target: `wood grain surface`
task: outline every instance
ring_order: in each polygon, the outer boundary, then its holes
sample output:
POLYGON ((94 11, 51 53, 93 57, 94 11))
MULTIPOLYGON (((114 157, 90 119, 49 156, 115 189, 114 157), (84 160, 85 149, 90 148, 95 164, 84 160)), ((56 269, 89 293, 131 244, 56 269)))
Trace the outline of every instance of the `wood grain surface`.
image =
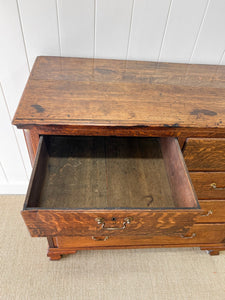
MULTIPOLYGON (((103 249, 101 250, 108 249, 126 249, 147 248, 162 248, 162 244, 158 244, 146 243, 145 244, 121 245, 119 244, 112 246, 85 247, 73 248, 49 248, 48 251, 47 255, 50 259, 51 260, 59 260, 61 259, 63 255, 72 254, 77 252, 77 250, 98 250, 103 249)), ((186 244, 180 243, 176 244, 163 244, 164 249, 165 248, 186 247, 200 247, 200 249, 205 251, 206 249, 210 256, 219 255, 221 251, 225 250, 225 244, 223 243, 188 243, 186 244)))
POLYGON ((40 142, 34 167, 24 207, 22 214, 32 236, 39 236, 104 234, 108 227, 122 229, 109 231, 111 235, 126 235, 130 233, 143 234, 165 234, 184 233, 192 226, 196 218, 202 211, 199 206, 186 172, 177 140, 173 138, 128 138, 106 137, 71 137, 45 136, 40 138, 40 142), (125 218, 132 218, 123 229, 125 218), (96 218, 102 219, 101 225, 97 223, 96 218), (178 191, 182 187, 184 193, 178 191), (170 157, 172 151, 174 156, 170 157), (167 169, 171 169, 170 174, 167 169))
POLYGON ((72 248, 77 249, 81 248, 102 247, 118 246, 145 245, 156 245, 162 243, 166 245, 173 244, 180 244, 184 246, 190 244, 199 243, 203 244, 210 243, 220 243, 224 242, 225 236, 225 224, 195 224, 188 234, 184 237, 181 233, 176 236, 168 236, 164 235, 158 236, 147 236, 149 235, 141 236, 134 236, 136 235, 117 237, 119 236, 110 236, 104 240, 108 236, 102 237, 95 236, 94 238, 97 240, 93 240, 92 236, 82 237, 79 236, 71 237, 62 236, 53 238, 55 245, 60 248, 72 248))
MULTIPOLYGON (((172 207, 176 206, 172 197, 171 190, 160 147, 159 139, 151 138, 128 138, 106 137, 61 137, 53 136, 45 139, 48 145, 48 151, 49 155, 47 163, 45 179, 43 185, 41 196, 35 206, 46 208, 130 208, 172 207)), ((197 205, 194 202, 192 206, 197 205)))
POLYGON ((224 117, 225 113, 224 99, 225 95, 224 80, 225 66, 208 66, 146 62, 72 58, 48 57, 38 57, 36 61, 14 118, 13 123, 19 127, 27 128, 32 125, 49 125, 96 126, 101 128, 105 126, 126 126, 133 127, 140 126, 154 128, 169 128, 193 128, 193 131, 207 126, 216 130, 225 129, 224 117), (216 80, 211 76, 214 72, 216 80))
POLYGON ((172 194, 176 207, 197 207, 196 202, 197 204, 197 197, 190 179, 189 174, 187 169, 177 140, 173 138, 160 138, 161 149, 164 157, 165 167, 167 172, 172 194))
POLYGON ((138 234, 158 235, 167 234, 171 235, 180 233, 184 234, 191 228, 202 211, 201 209, 186 209, 144 210, 143 211, 134 209, 126 210, 66 210, 34 209, 22 210, 22 215, 31 235, 35 237, 42 236, 60 236, 64 235, 69 236, 78 235, 82 236, 93 235, 101 236, 108 235, 125 235, 138 234), (105 224, 104 228, 96 222, 97 217, 103 219, 105 224), (125 218, 130 218, 131 222, 122 229, 125 218), (117 228, 122 228, 119 230, 107 230, 112 227, 117 228))
POLYGON ((190 176, 196 192, 198 197, 198 199, 225 199, 225 172, 190 172, 190 176), (217 188, 213 188, 212 184, 215 183, 217 188))
POLYGON ((183 153, 184 158, 189 171, 225 171, 225 138, 202 138, 204 139, 198 138, 189 138, 186 143, 183 153))
POLYGON ((36 154, 39 142, 39 135, 36 129, 30 130, 25 129, 23 130, 27 147, 28 150, 31 163, 32 167, 33 166, 35 159, 36 154))
POLYGON ((36 161, 35 174, 32 178, 27 199, 27 207, 39 207, 47 209, 71 208, 76 209, 86 208, 90 209, 101 208, 170 208, 189 208, 198 207, 197 199, 190 181, 177 140, 173 138, 146 138, 94 137, 43 136, 40 141, 40 148, 36 161))
POLYGON ((217 200, 199 200, 200 205, 203 210, 205 211, 197 220, 198 223, 217 223, 221 222, 225 223, 225 200, 215 199, 217 200))

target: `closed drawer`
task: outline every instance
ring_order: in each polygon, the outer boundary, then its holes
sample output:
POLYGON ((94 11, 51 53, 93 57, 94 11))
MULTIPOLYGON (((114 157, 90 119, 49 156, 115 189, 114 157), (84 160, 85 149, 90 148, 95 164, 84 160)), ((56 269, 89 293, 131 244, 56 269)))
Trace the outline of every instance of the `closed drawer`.
POLYGON ((57 237, 54 238, 54 243, 57 247, 62 248, 76 248, 74 249, 105 247, 118 247, 131 246, 135 247, 135 246, 168 245, 177 245, 198 244, 221 243, 225 243, 225 224, 195 224, 189 233, 185 236, 125 236, 121 237, 115 236, 90 236, 82 237, 78 236, 68 237, 67 236, 57 237))
POLYGON ((199 200, 201 207, 205 212, 203 215, 201 215, 197 221, 197 222, 201 223, 206 222, 204 223, 209 223, 213 222, 217 223, 221 222, 225 222, 225 200, 199 200))
POLYGON ((225 138, 205 138, 201 139, 195 138, 188 138, 183 153, 185 161, 189 171, 225 171, 225 138))
POLYGON ((198 197, 198 199, 225 199, 225 172, 190 172, 191 179, 198 197))
POLYGON ((105 137, 81 137, 41 136, 35 163, 22 215, 32 236, 56 236, 93 235, 104 236, 140 234, 156 235, 184 233, 188 231, 202 211, 199 206, 177 140, 173 138, 127 138, 105 137))

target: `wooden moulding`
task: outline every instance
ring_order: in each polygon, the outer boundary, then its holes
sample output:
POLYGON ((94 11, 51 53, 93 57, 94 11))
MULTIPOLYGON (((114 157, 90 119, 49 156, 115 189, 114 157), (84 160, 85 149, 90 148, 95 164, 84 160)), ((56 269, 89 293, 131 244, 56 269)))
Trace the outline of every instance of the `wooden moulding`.
MULTIPOLYGON (((133 176, 132 172, 140 174, 130 183, 130 189, 135 196, 143 190, 149 195, 148 186, 148 170, 145 168, 149 161, 156 169, 165 182, 165 191, 160 189, 156 193, 153 198, 165 195, 164 201, 168 201, 166 195, 170 192, 174 202, 171 206, 163 205, 159 206, 155 205, 149 206, 149 198, 144 199, 147 204, 139 207, 133 199, 129 208, 129 201, 125 202, 128 206, 120 206, 123 194, 114 194, 115 198, 111 204, 105 200, 95 207, 96 203, 90 203, 82 209, 82 198, 76 197, 76 190, 68 193, 68 183, 72 185, 71 174, 67 168, 68 179, 64 178, 63 197, 55 202, 55 198, 61 191, 60 181, 54 181, 63 171, 64 166, 69 167, 68 150, 73 158, 75 144, 71 143, 71 137, 60 138, 61 146, 57 145, 57 137, 51 138, 41 137, 40 142, 24 208, 22 214, 32 236, 83 235, 97 234, 103 236, 107 230, 102 228, 102 224, 97 224, 96 218, 102 218, 105 224, 105 228, 112 227, 122 228, 125 219, 129 217, 131 221, 125 229, 110 231, 110 235, 128 235, 132 233, 156 235, 165 234, 182 234, 187 232, 201 212, 184 164, 177 140, 170 138, 161 140, 161 150, 158 154, 154 152, 159 145, 159 139, 144 140, 129 138, 116 142, 116 138, 108 138, 108 142, 103 138, 103 147, 94 155, 97 160, 102 159, 102 150, 107 150, 103 154, 109 157, 103 159, 104 165, 109 164, 112 176, 111 184, 108 175, 106 180, 108 186, 112 185, 109 195, 113 194, 113 187, 117 186, 116 192, 121 191, 118 187, 121 182, 123 189, 127 179, 133 176), (134 169, 124 175, 123 163, 136 157, 132 164, 134 169), (163 169, 167 170, 167 175, 170 179, 165 178, 159 166, 160 161, 164 163, 163 169), (53 181, 53 192, 49 192, 52 179, 53 181), (138 192, 131 188, 136 183, 138 192), (137 141, 141 143, 142 151, 138 146, 137 141), (56 164, 50 164, 51 157, 56 164), (57 172, 51 174, 51 168, 57 172), (145 146, 154 145, 152 149, 145 146), (57 160, 61 154, 62 160, 57 160), (137 181, 141 175, 141 182, 137 181), (49 207, 44 207, 47 202, 49 207), (75 206, 71 205, 75 200, 75 206), (132 145, 131 149, 128 145, 132 145)), ((92 171, 100 168, 95 160, 93 165, 93 153, 90 149, 96 149, 93 145, 93 137, 84 139, 92 142, 90 148, 86 142, 82 145, 79 137, 76 141, 80 152, 78 156, 82 158, 86 157, 87 161, 91 162, 92 171)), ((83 180, 87 177, 78 172, 76 175, 72 174, 76 180, 81 182, 81 187, 89 186, 90 182, 83 180)), ((85 169, 89 179, 94 180, 100 174, 93 174, 85 169)), ((79 167, 79 161, 75 160, 75 166, 79 167)), ((98 138, 98 144, 101 145, 101 138, 98 138)), ((104 170, 104 175, 108 172, 104 170)), ((153 186, 158 185, 153 182, 153 186)), ((92 186, 96 188, 96 183, 92 186)))
POLYGON ((208 244, 191 244, 191 243, 187 245, 183 244, 165 244, 160 243, 160 244, 151 245, 153 244, 140 245, 131 245, 123 246, 119 245, 107 247, 107 246, 84 247, 80 247, 75 249, 73 248, 50 248, 49 247, 47 256, 52 260, 59 260, 61 259, 63 255, 74 254, 79 250, 94 250, 115 249, 113 250, 120 249, 134 249, 139 248, 137 249, 144 248, 162 248, 162 247, 166 248, 193 247, 200 247, 201 250, 206 251, 212 256, 221 254, 220 253, 220 251, 224 251, 225 249, 225 244, 210 243, 208 244))
MULTIPOLYGON (((138 124, 136 125, 121 125, 123 124, 115 125, 111 124, 105 125, 99 125, 93 122, 92 124, 80 125, 79 124, 69 125, 64 124, 56 125, 51 124, 49 125, 21 124, 17 124, 17 127, 23 129, 25 128, 38 133, 40 135, 67 135, 94 136, 121 136, 128 137, 126 136, 149 137, 177 137, 186 140, 187 137, 200 137, 225 138, 225 128, 193 128, 189 127, 169 126, 158 126, 138 124)), ((181 147, 183 144, 181 140, 181 147)))

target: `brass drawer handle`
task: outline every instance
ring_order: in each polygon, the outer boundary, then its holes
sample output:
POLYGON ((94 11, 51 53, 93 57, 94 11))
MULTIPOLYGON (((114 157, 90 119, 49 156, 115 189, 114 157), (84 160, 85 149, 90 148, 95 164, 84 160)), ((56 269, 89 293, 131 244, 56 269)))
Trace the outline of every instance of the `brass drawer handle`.
POLYGON ((210 186, 215 190, 225 190, 225 187, 218 187, 217 188, 216 183, 211 183, 210 186))
POLYGON ((101 237, 103 238, 99 237, 97 238, 93 236, 92 235, 92 240, 97 241, 105 241, 109 239, 109 236, 103 237, 105 238, 101 237))
POLYGON ((206 217, 213 214, 213 212, 214 211, 210 210, 206 213, 208 214, 202 215, 200 216, 202 217, 206 217))
POLYGON ((105 223, 103 218, 96 218, 95 221, 99 224, 97 225, 101 225, 101 229, 112 231, 115 230, 124 230, 126 227, 126 225, 131 223, 131 218, 128 217, 124 219, 123 226, 121 227, 105 227, 105 223))
POLYGON ((197 235, 194 233, 193 232, 191 236, 184 236, 182 233, 180 236, 185 239, 191 239, 195 237, 197 235))

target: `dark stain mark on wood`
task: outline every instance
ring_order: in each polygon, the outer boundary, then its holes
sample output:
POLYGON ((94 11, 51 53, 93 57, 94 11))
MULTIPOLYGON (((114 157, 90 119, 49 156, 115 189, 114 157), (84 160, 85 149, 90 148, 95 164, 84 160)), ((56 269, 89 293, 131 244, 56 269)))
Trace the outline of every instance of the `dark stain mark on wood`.
POLYGON ((167 124, 163 124, 164 127, 172 127, 170 128, 174 127, 178 127, 177 128, 181 126, 177 123, 175 123, 171 125, 167 124))
POLYGON ((35 108, 37 112, 44 112, 45 110, 41 105, 35 104, 30 106, 34 108, 35 108))
POLYGON ((141 125, 137 125, 133 126, 136 128, 148 128, 150 126, 146 125, 143 125, 139 124, 141 125))
POLYGON ((209 116, 213 116, 217 115, 217 113, 213 111, 205 109, 197 109, 193 110, 190 114, 191 115, 196 115, 203 114, 209 116))
POLYGON ((151 205, 152 204, 154 200, 152 195, 146 195, 148 196, 144 196, 143 199, 148 201, 147 202, 147 204, 146 202, 147 207, 151 205))

